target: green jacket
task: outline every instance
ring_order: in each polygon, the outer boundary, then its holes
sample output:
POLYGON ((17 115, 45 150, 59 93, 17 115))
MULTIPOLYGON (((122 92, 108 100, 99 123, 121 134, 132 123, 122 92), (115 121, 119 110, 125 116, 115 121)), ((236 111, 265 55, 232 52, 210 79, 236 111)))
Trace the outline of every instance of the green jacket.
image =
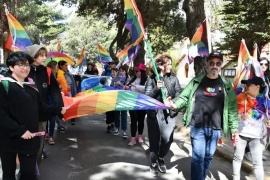
MULTIPOLYGON (((223 83, 225 97, 224 99, 223 120, 223 131, 226 136, 228 132, 229 127, 231 131, 231 133, 234 133, 237 129, 238 131, 238 117, 237 104, 235 92, 233 90, 231 83, 221 76, 219 76, 221 79, 223 83)), ((186 107, 186 111, 183 118, 183 123, 185 126, 189 126, 192 113, 194 108, 195 98, 194 94, 205 75, 201 75, 192 79, 190 82, 184 89, 179 96, 175 103, 176 106, 178 110, 184 107, 186 107)))

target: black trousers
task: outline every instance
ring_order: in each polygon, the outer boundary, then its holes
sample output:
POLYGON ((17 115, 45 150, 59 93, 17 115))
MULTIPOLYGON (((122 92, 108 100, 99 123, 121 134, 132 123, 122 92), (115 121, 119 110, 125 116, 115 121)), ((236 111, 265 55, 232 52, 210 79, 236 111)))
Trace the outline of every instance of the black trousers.
POLYGON ((131 122, 130 128, 131 130, 131 136, 133 137, 137 136, 136 135, 138 129, 138 134, 141 135, 142 135, 144 127, 144 120, 146 115, 146 111, 144 110, 133 110, 129 111, 131 122))
POLYGON ((106 115, 106 124, 110 124, 114 123, 114 111, 109 111, 105 113, 106 115))
MULTIPOLYGON (((37 153, 33 154, 18 154, 19 159, 20 163, 20 180, 35 180, 35 174, 37 158, 37 153)), ((16 174, 15 176, 16 166, 16 159, 17 153, 5 152, 0 152, 1 162, 2 163, 3 179, 1 180, 16 180, 16 174)))
POLYGON ((158 159, 158 157, 163 158, 167 155, 168 152, 173 141, 173 136, 175 124, 175 119, 170 119, 172 118, 168 117, 168 124, 163 120, 148 116, 147 118, 148 134, 150 148, 150 154, 151 162, 155 164, 158 159))

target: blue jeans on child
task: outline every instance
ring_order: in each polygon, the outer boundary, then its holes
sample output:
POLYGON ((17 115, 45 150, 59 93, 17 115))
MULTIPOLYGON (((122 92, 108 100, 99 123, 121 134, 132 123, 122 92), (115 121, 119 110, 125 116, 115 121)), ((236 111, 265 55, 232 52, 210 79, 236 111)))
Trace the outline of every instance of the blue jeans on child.
POLYGON ((115 127, 119 129, 120 129, 120 113, 121 115, 121 129, 124 131, 128 130, 127 129, 127 111, 114 111, 115 122, 113 123, 115 123, 115 127))
POLYGON ((191 171, 191 180, 205 180, 205 179, 207 175, 210 164, 217 146, 218 140, 220 137, 220 130, 216 130, 211 128, 201 127, 197 128, 191 125, 190 130, 190 134, 192 146, 192 150, 191 171))

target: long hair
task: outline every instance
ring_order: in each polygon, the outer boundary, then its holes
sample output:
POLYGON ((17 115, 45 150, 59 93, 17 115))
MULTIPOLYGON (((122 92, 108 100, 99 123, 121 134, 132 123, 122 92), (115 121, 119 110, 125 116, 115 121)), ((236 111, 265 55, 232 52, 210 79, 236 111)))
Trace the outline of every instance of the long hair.
MULTIPOLYGON (((146 71, 140 70, 141 74, 141 78, 140 85, 145 85, 146 79, 147 81, 147 76, 146 71)), ((137 76, 135 75, 130 81, 127 85, 128 85, 128 86, 136 80, 137 76)))

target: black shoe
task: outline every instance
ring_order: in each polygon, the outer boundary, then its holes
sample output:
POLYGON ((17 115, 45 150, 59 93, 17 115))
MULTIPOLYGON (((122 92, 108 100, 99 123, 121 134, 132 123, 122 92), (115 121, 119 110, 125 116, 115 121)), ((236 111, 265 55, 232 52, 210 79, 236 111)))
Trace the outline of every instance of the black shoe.
POLYGON ((56 128, 58 129, 60 133, 65 133, 66 132, 65 127, 60 127, 56 128))
POLYGON ((107 126, 107 130, 106 131, 107 133, 111 133, 111 127, 109 126, 107 126))
POLYGON ((159 159, 158 162, 158 168, 161 173, 166 173, 166 166, 164 162, 164 160, 159 159))
POLYGON ((41 155, 42 159, 43 159, 47 158, 47 154, 43 151, 42 152, 42 157, 41 155))
POLYGON ((150 171, 154 177, 157 177, 159 175, 158 166, 156 162, 155 164, 151 164, 150 169, 150 171))

